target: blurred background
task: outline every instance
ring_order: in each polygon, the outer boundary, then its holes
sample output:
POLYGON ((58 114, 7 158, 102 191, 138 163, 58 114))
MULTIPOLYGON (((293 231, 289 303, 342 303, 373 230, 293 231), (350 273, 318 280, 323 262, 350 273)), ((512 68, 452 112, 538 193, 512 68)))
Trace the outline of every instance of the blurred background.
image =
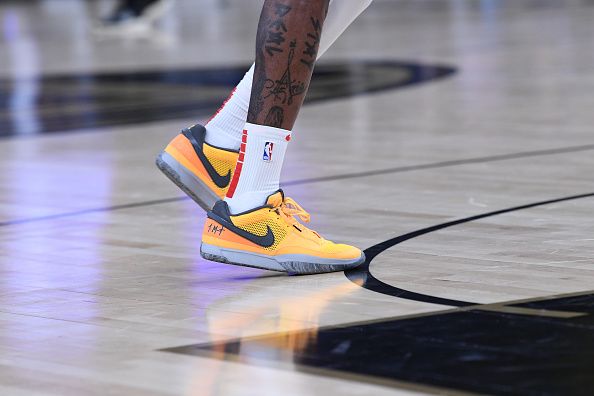
MULTIPOLYGON (((0 48, 0 136, 37 134, 171 119, 203 117, 215 110, 252 61, 255 35, 261 4, 259 0, 2 0, 0 4, 1 25, 0 48)), ((319 63, 341 63, 342 80, 336 85, 344 87, 363 76, 369 81, 369 71, 355 64, 357 60, 391 60, 396 59, 444 63, 455 61, 479 47, 494 46, 502 33, 504 14, 508 22, 513 15, 498 6, 495 0, 467 1, 416 1, 376 0, 333 46, 319 63)), ((435 71, 425 70, 426 75, 433 75, 435 71)))

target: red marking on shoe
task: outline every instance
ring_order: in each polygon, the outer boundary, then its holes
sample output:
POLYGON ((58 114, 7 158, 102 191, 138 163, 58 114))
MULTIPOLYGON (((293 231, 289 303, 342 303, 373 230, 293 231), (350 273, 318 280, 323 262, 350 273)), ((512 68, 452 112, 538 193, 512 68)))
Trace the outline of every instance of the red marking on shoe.
POLYGON ((235 94, 237 87, 235 87, 231 92, 227 99, 225 100, 221 106, 210 118, 205 125, 208 125, 222 110, 226 105, 233 95, 235 94))
POLYGON ((240 150, 233 177, 230 186, 226 195, 227 198, 232 198, 237 187, 242 168, 245 151, 245 147, 247 142, 247 130, 244 129, 242 136, 242 143, 240 147, 240 150))
POLYGON ((291 141, 291 135, 290 134, 285 137, 286 141, 291 141))

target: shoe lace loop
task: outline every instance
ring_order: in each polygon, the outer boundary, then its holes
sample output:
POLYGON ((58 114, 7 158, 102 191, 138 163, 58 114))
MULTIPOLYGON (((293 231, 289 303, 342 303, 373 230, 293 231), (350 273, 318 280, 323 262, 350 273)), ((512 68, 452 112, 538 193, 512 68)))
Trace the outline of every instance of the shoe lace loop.
POLYGON ((303 222, 310 223, 310 214, 306 211, 294 200, 292 198, 286 197, 280 205, 280 210, 288 217, 298 216, 303 222))

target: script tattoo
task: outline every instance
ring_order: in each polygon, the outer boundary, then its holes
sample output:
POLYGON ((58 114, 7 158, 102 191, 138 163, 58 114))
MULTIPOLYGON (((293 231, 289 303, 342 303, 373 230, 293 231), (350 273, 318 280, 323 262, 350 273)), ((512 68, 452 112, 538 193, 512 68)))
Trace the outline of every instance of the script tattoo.
POLYGON ((305 42, 305 50, 301 53, 305 56, 300 59, 300 62, 304 64, 312 71, 316 58, 319 44, 321 38, 322 26, 321 22, 317 19, 310 17, 310 21, 313 28, 313 31, 307 34, 307 39, 305 42))
POLYGON ((269 125, 268 126, 280 128, 283 124, 284 120, 284 112, 282 108, 278 106, 273 106, 270 110, 265 119, 265 125, 269 125))
POLYGON ((274 53, 284 52, 281 46, 286 40, 285 35, 287 32, 287 28, 284 21, 284 17, 291 11, 291 7, 276 2, 275 7, 275 14, 276 18, 268 25, 268 29, 265 50, 270 56, 274 56, 274 53))
POLYGON ((267 79, 266 81, 265 88, 269 91, 262 97, 265 99, 272 97, 275 102, 280 102, 284 104, 292 105, 294 97, 303 94, 306 90, 305 82, 297 81, 292 79, 291 72, 291 66, 293 61, 296 44, 296 40, 293 40, 289 45, 290 50, 288 56, 287 66, 281 78, 277 80, 267 79))
POLYGON ((290 128, 293 124, 309 84, 319 47, 324 19, 328 9, 329 0, 266 0, 261 15, 256 40, 256 59, 247 122, 273 126, 290 128))
POLYGON ((277 2, 272 9, 263 11, 262 19, 260 23, 261 28, 258 29, 256 40, 256 64, 260 66, 255 68, 252 86, 252 93, 248 111, 247 122, 255 122, 262 112, 264 105, 263 91, 268 77, 265 70, 266 58, 265 60, 266 53, 273 57, 275 53, 284 52, 281 46, 286 40, 285 35, 287 29, 283 18, 291 11, 291 7, 277 2))

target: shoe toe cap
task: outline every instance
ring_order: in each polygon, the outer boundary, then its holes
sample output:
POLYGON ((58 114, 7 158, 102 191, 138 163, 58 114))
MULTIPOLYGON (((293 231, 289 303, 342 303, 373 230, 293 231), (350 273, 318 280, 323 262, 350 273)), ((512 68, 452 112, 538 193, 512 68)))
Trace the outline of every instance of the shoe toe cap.
POLYGON ((334 258, 344 260, 355 260, 360 258, 364 253, 358 248, 350 245, 342 244, 338 244, 330 242, 325 248, 326 252, 332 255, 334 258))

